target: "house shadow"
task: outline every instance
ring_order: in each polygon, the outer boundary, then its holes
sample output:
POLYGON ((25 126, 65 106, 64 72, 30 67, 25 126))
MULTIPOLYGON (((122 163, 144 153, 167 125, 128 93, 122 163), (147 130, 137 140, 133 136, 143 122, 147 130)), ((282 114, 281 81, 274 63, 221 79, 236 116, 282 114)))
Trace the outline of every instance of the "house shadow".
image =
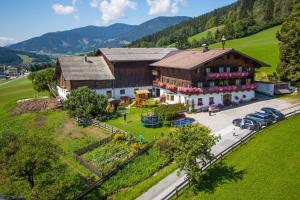
POLYGON ((226 183, 233 182, 238 182, 238 181, 243 179, 244 175, 248 172, 245 170, 236 170, 234 166, 228 166, 223 163, 224 162, 219 162, 214 165, 210 168, 208 168, 200 178, 200 179, 196 185, 194 185, 195 192, 197 192, 214 193, 218 186, 219 186, 226 183))

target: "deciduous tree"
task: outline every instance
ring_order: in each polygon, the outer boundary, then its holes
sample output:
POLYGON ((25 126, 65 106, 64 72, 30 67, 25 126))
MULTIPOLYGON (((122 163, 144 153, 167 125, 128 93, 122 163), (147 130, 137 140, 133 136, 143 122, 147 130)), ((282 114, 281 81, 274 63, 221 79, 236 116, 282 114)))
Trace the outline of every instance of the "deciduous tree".
POLYGON ((197 123, 189 125, 180 127, 174 132, 174 158, 180 169, 185 171, 192 182, 197 183, 200 181, 201 173, 199 166, 200 164, 208 161, 215 157, 213 155, 211 152, 211 148, 215 145, 219 138, 211 134, 210 130, 206 127, 197 123))

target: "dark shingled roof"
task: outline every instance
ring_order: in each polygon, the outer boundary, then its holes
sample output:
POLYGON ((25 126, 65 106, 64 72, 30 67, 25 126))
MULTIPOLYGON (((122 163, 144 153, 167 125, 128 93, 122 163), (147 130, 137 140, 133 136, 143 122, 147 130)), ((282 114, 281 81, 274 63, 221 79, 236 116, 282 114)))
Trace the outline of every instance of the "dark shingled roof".
POLYGON ((96 57, 87 57, 87 61, 85 61, 85 57, 83 56, 60 56, 62 57, 58 57, 58 63, 60 64, 63 75, 66 81, 67 80, 113 80, 115 79, 111 71, 108 66, 103 57, 100 56, 96 57))
POLYGON ((187 50, 183 51, 178 51, 172 55, 169 56, 157 62, 151 64, 151 66, 163 67, 172 68, 184 69, 191 70, 199 66, 201 66, 207 63, 228 53, 233 52, 234 52, 250 59, 257 63, 258 66, 267 66, 269 65, 262 62, 248 56, 231 48, 227 48, 225 49, 211 49, 205 52, 201 50, 195 51, 191 51, 187 50))
POLYGON ((100 51, 106 56, 109 61, 117 62, 126 61, 157 61, 162 59, 172 52, 179 50, 176 48, 100 48, 99 51, 100 51))

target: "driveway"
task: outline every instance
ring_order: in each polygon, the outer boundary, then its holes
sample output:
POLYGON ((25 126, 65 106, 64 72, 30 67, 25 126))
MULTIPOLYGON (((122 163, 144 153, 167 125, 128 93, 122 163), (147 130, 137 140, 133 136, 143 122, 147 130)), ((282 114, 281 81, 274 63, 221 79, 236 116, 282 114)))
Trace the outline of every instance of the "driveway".
MULTIPOLYGON (((280 110, 284 110, 283 113, 285 114, 300 108, 300 104, 295 105, 285 100, 272 98, 265 96, 261 95, 257 95, 258 100, 249 104, 226 110, 216 113, 212 116, 210 116, 206 113, 188 114, 187 116, 194 118, 198 122, 206 126, 210 127, 214 135, 221 135, 221 140, 217 144, 212 147, 212 153, 216 155, 223 151, 246 135, 249 134, 250 130, 243 130, 236 128, 232 125, 232 120, 236 118, 242 118, 247 114, 259 110, 263 107, 272 107, 280 110)), ((136 200, 159 200, 163 199, 167 194, 175 189, 178 185, 182 184, 187 177, 183 171, 178 177, 178 170, 176 170, 156 184, 143 194, 136 200)))
POLYGON ((293 105, 293 104, 285 100, 276 98, 271 98, 264 95, 257 95, 257 101, 248 103, 248 104, 240 106, 234 108, 230 108, 226 110, 211 114, 213 115, 209 117, 209 114, 205 112, 206 113, 187 114, 188 117, 192 117, 193 118, 198 122, 210 128, 214 134, 218 133, 218 135, 221 130, 228 129, 233 129, 232 121, 237 118, 242 118, 246 115, 252 112, 258 111, 263 107, 272 107, 277 109, 280 110, 287 108, 293 105))

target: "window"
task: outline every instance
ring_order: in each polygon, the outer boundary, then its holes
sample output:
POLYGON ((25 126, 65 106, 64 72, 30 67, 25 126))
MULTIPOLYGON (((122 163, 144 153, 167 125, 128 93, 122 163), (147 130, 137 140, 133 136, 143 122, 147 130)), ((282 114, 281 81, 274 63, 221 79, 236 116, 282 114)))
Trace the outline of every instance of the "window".
POLYGON ((243 68, 244 67, 240 66, 238 68, 238 72, 242 72, 243 68))
POLYGON ((105 92, 107 93, 106 94, 108 98, 111 98, 112 96, 112 91, 110 90, 105 92))
POLYGON ((223 73, 224 72, 224 68, 222 67, 219 68, 219 73, 223 73))
POLYGON ((200 89, 201 88, 203 87, 203 83, 202 82, 198 82, 197 85, 200 89))
POLYGON ((213 105, 214 103, 214 97, 209 97, 209 105, 213 105))
POLYGON ((240 79, 236 79, 236 84, 237 86, 241 85, 241 80, 240 79))
POLYGON ((252 80, 250 79, 246 79, 246 84, 251 84, 252 80))
POLYGON ((214 82, 209 82, 209 86, 212 87, 215 85, 214 82))
POLYGON ((230 73, 231 69, 230 71, 230 67, 227 67, 226 70, 227 73, 230 73))
POLYGON ((211 72, 210 68, 206 68, 206 73, 210 73, 211 72))
POLYGON ((124 95, 125 93, 125 89, 121 89, 120 91, 120 95, 124 95))
POLYGON ((170 95, 170 100, 173 101, 174 101, 174 95, 170 95))
POLYGON ((198 98, 198 106, 202 106, 203 104, 203 99, 202 98, 198 98))
POLYGON ((228 86, 229 84, 229 80, 224 80, 224 86, 228 86))

